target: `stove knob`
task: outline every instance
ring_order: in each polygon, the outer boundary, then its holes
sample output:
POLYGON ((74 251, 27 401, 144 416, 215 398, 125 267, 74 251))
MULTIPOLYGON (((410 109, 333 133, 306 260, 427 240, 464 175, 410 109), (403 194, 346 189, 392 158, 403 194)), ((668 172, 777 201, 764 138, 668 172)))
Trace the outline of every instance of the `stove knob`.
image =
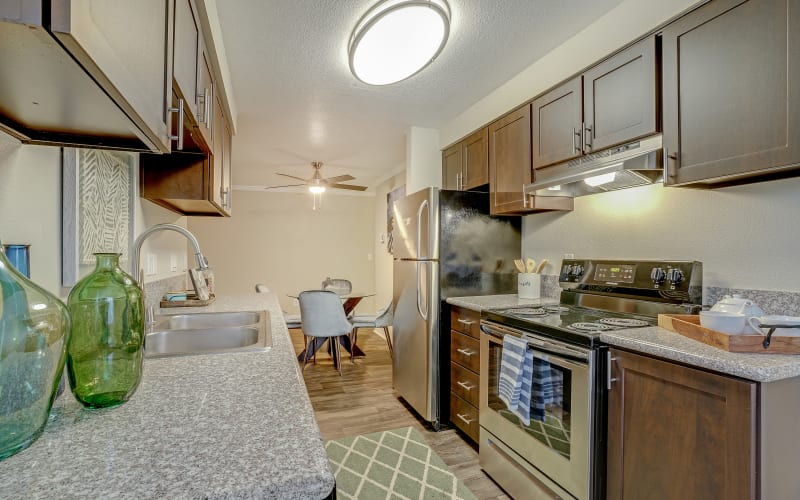
POLYGON ((667 273, 667 279, 671 284, 672 286, 676 286, 682 281, 684 276, 682 271, 677 268, 670 268, 667 273))
POLYGON ((654 267, 651 272, 651 278, 654 285, 659 285, 665 281, 666 275, 665 271, 659 267, 654 267))
POLYGON ((580 277, 583 273, 584 272, 584 268, 581 264, 576 264, 572 266, 571 274, 576 277, 580 277))

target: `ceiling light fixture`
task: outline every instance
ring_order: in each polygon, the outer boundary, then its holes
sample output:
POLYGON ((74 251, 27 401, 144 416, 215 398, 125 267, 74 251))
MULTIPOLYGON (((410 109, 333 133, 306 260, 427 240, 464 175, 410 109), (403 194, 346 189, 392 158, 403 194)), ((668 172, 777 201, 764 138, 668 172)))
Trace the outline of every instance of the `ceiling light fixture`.
POLYGON ((382 0, 371 8, 358 22, 351 36, 348 48, 350 68, 355 77, 366 84, 375 85, 385 85, 399 82, 416 74, 432 62, 442 50, 448 38, 450 26, 450 10, 446 0, 382 0))

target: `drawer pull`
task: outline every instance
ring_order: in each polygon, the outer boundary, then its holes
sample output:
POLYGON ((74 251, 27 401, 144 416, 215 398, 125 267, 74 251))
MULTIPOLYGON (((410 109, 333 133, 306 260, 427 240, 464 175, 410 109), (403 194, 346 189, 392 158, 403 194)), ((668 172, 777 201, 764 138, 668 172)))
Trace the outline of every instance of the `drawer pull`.
POLYGON ((466 425, 470 425, 474 420, 475 419, 467 419, 465 415, 459 414, 457 412, 457 417, 463 421, 466 425))
POLYGON ((469 391, 474 388, 476 387, 468 384, 468 383, 460 381, 455 382, 460 386, 467 391, 469 391))
POLYGON ((457 351, 465 356, 470 357, 474 354, 475 354, 475 351, 473 351, 466 349, 461 348, 457 349, 457 351))
POLYGON ((459 318, 458 320, 457 318, 457 322, 462 324, 466 326, 470 326, 476 322, 473 320, 467 320, 459 318))

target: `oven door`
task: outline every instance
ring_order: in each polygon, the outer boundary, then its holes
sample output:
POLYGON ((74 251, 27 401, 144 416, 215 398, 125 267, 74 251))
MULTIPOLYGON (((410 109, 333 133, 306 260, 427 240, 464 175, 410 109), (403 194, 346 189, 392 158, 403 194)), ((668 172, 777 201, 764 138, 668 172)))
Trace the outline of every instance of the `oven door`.
MULTIPOLYGON (((593 466, 592 462, 593 380, 594 353, 590 350, 491 322, 481 322, 480 423, 481 427, 528 464, 518 464, 541 482, 549 478, 571 495, 580 499, 590 498, 593 466), (534 369, 545 383, 533 384, 531 398, 540 411, 538 415, 532 410, 528 426, 510 410, 498 395, 503 339, 504 335, 512 335, 526 339, 534 357, 534 369)), ((505 452, 506 457, 514 456, 505 452)))

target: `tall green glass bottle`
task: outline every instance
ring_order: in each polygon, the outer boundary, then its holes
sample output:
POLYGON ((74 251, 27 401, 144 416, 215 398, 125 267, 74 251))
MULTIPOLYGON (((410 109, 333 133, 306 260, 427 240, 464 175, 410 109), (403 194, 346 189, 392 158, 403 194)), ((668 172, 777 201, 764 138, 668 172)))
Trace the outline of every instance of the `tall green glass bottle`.
POLYGON ((68 305, 72 321, 71 334, 67 349, 67 373, 71 389, 77 400, 88 408, 101 408, 115 406, 125 402, 133 395, 141 379, 143 361, 144 315, 143 291, 138 287, 132 277, 119 269, 119 253, 96 253, 96 270, 76 284, 69 294, 68 305))
POLYGON ((54 296, 29 280, 10 264, 0 243, 0 386, 0 459, 5 458, 29 446, 42 432, 46 424, 64 366, 65 354, 70 325, 66 306, 54 296))

